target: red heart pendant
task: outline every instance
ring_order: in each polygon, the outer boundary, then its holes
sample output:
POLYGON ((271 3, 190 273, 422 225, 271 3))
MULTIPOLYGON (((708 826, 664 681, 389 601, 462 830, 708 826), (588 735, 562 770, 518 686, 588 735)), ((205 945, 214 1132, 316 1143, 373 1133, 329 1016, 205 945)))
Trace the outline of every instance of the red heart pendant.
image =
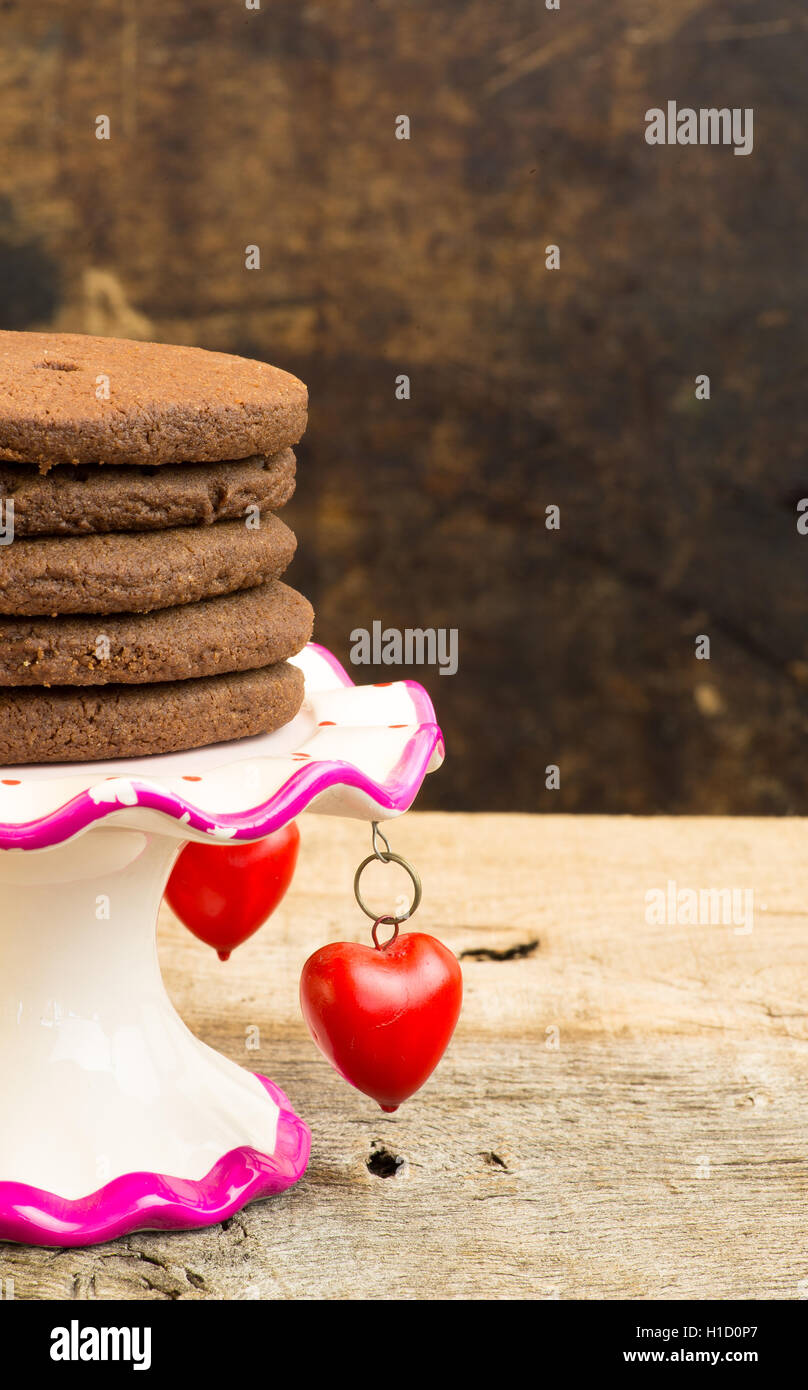
POLYGON ((250 937, 277 907, 291 883, 297 859, 300 837, 296 822, 291 822, 257 842, 224 846, 189 843, 181 851, 167 885, 165 895, 170 907, 189 930, 205 943, 215 948, 222 961, 228 960, 232 950, 250 937))
POLYGON ((457 1023, 462 1001, 462 974, 456 957, 437 939, 422 933, 404 933, 379 948, 341 941, 321 948, 308 959, 302 970, 300 993, 302 1011, 316 1045, 343 1078, 359 1090, 375 1099, 384 1111, 392 1112, 423 1085, 442 1057, 457 1023))

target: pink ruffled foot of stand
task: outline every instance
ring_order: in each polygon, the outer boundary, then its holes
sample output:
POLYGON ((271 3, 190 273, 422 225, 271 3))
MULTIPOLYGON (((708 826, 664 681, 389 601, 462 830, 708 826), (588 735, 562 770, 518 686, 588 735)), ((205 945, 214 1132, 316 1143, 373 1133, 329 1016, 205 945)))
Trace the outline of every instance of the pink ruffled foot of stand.
POLYGON ((171 1230, 196 1229, 226 1220, 248 1202, 280 1193, 303 1176, 310 1152, 310 1130, 291 1110, 285 1094, 264 1076, 257 1077, 279 1110, 276 1145, 271 1156, 248 1147, 231 1150, 199 1181, 139 1171, 117 1178, 90 1195, 73 1201, 22 1183, 0 1183, 0 1239, 21 1243, 66 1247, 98 1243, 138 1230, 171 1230))

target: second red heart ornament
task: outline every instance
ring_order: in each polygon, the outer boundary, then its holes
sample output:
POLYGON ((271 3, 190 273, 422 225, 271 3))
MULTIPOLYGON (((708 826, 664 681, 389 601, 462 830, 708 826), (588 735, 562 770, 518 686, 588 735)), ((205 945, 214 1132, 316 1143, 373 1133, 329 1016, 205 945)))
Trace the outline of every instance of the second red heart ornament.
POLYGON ((165 897, 173 912, 196 937, 214 948, 222 961, 229 959, 232 950, 250 937, 279 905, 292 881, 301 837, 294 820, 259 841, 225 846, 189 843, 182 849, 167 884, 165 897))
POLYGON ((454 1031, 462 1004, 462 974, 456 957, 438 939, 422 933, 397 933, 389 942, 373 947, 341 941, 321 948, 308 959, 301 975, 300 996, 302 1011, 317 1047, 345 1080, 378 1102, 383 1110, 392 1112, 423 1085, 442 1057, 454 1031))

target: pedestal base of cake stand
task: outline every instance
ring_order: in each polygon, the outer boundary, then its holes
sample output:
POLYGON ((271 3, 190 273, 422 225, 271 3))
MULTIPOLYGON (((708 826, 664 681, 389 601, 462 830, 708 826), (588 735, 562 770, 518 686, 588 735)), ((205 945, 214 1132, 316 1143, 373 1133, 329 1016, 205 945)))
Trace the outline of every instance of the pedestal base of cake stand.
POLYGON ((156 948, 156 920, 168 875, 188 839, 213 845, 259 840, 305 810, 379 821, 408 809, 426 773, 442 762, 442 741, 427 694, 411 681, 358 688, 330 653, 312 644, 295 661, 303 668, 307 693, 299 716, 276 734, 162 758, 77 767, 0 769, 0 1240, 55 1246, 88 1245, 136 1230, 198 1228, 224 1220, 251 1200, 280 1192, 301 1178, 309 1158, 310 1132, 273 1081, 243 1070, 194 1037, 175 1011, 162 982, 156 948))
POLYGON ((0 1116, 0 1239, 51 1245, 90 1244, 137 1229, 192 1228, 223 1220, 250 1200, 282 1191, 303 1175, 309 1155, 310 1134, 274 1083, 243 1070, 198 1040, 180 1019, 166 993, 158 965, 154 928, 164 887, 182 841, 168 836, 103 826, 45 853, 0 855, 0 1116))

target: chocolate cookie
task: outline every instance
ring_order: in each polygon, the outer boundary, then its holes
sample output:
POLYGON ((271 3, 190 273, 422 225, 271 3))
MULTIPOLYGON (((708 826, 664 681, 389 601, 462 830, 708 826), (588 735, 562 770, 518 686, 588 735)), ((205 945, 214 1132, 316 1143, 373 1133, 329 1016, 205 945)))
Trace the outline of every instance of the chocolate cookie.
POLYGON ((151 465, 191 461, 198 463, 271 455, 299 441, 306 427, 307 389, 296 377, 265 363, 196 348, 72 334, 1 331, 0 336, 0 459, 34 463, 45 473, 55 464, 93 463, 151 465))
POLYGON ((306 598, 278 580, 259 587, 190 604, 139 614, 99 617, 12 618, 0 617, 0 686, 28 686, 130 684, 187 679, 256 668, 277 663, 299 652, 312 635, 313 611, 306 598))
POLYGON ((289 722, 300 709, 304 692, 303 674, 297 667, 282 663, 255 670, 191 680, 134 686, 110 685, 97 692, 65 687, 29 690, 0 689, 0 766, 30 763, 69 763, 162 754, 270 732, 289 722))
POLYGON ((140 613, 256 586, 283 574, 293 556, 296 544, 292 530, 270 513, 256 530, 240 521, 226 521, 210 527, 179 528, 166 531, 68 537, 22 538, 0 548, 0 613, 14 616, 34 616, 67 613, 140 613))
POLYGON ((295 492, 295 454, 289 448, 269 458, 256 457, 246 460, 203 465, 188 464, 155 468, 123 466, 111 469, 103 465, 57 465, 44 476, 32 465, 0 463, 0 503, 13 499, 15 537, 42 535, 78 535, 119 531, 143 531, 204 524, 245 516, 248 508, 257 508, 262 515, 281 508, 295 492))

